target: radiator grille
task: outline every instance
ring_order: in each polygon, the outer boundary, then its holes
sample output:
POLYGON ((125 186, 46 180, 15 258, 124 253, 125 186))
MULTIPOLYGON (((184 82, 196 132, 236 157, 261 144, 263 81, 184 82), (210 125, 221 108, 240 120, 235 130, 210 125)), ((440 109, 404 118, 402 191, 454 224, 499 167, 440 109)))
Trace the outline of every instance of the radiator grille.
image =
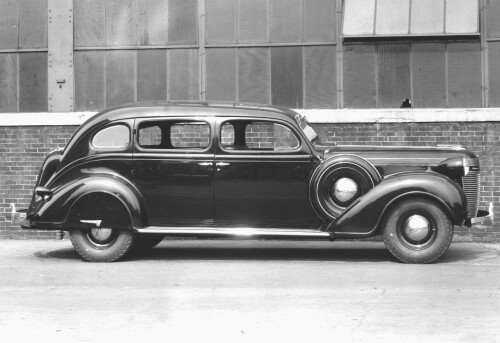
POLYGON ((479 203, 479 197, 480 179, 478 171, 470 171, 466 177, 465 175, 462 179, 463 188, 466 195, 468 207, 468 218, 476 217, 478 209, 479 203))

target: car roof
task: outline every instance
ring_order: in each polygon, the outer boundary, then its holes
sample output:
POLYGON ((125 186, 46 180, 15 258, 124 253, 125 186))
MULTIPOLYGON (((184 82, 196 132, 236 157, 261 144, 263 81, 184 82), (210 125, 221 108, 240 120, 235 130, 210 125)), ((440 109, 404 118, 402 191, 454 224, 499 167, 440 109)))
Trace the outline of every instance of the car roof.
POLYGON ((109 122, 119 120, 137 118, 150 118, 170 116, 183 117, 217 117, 221 116, 242 117, 248 116, 295 121, 296 112, 287 108, 271 105, 249 104, 230 103, 206 102, 139 102, 137 103, 127 104, 102 111, 89 119, 82 126, 89 127, 104 122, 109 122))

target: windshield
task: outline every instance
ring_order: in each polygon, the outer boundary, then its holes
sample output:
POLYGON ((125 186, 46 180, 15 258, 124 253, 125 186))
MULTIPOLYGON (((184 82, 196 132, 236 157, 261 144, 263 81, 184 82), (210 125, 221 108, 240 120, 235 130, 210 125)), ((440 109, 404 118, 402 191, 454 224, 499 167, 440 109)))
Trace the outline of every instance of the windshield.
POLYGON ((308 139, 313 145, 315 148, 319 145, 322 145, 319 136, 316 132, 310 125, 305 116, 298 114, 295 117, 295 118, 300 127, 308 139))

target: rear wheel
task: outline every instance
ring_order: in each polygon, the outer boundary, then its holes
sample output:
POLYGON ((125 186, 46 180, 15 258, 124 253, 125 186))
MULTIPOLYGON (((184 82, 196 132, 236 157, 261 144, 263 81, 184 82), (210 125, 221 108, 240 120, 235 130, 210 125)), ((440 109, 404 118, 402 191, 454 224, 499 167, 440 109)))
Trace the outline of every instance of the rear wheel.
POLYGON ((441 207, 433 202, 426 199, 416 198, 404 200, 391 209, 385 218, 383 225, 383 239, 386 246, 391 253, 399 260, 406 263, 428 263, 433 261, 440 257, 448 248, 451 242, 453 235, 453 226, 448 216, 441 207))
POLYGON ((112 228, 89 228, 87 229, 74 230, 70 231, 70 238, 73 245, 78 254, 85 260, 91 262, 110 262, 118 260, 126 255, 130 251, 135 239, 134 233, 128 230, 124 230, 112 228))

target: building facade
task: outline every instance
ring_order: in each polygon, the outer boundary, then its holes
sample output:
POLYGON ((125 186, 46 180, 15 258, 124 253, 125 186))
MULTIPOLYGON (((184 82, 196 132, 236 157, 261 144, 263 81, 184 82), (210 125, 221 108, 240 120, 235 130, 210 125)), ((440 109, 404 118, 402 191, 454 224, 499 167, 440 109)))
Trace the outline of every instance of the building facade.
MULTIPOLYGON (((496 171, 500 145, 500 32, 500 0, 43 0, 0 0, 0 237, 54 237, 56 233, 20 231, 6 217, 12 203, 19 208, 27 206, 40 165, 48 152, 65 144, 80 122, 97 111, 120 104, 138 101, 165 100, 217 101, 267 103, 295 108, 306 114, 327 142, 344 144, 413 145, 462 144, 480 156, 482 168, 481 208, 493 204, 494 212, 500 215, 500 173, 496 171)), ((456 230, 458 240, 500 241, 500 223, 456 230)))

